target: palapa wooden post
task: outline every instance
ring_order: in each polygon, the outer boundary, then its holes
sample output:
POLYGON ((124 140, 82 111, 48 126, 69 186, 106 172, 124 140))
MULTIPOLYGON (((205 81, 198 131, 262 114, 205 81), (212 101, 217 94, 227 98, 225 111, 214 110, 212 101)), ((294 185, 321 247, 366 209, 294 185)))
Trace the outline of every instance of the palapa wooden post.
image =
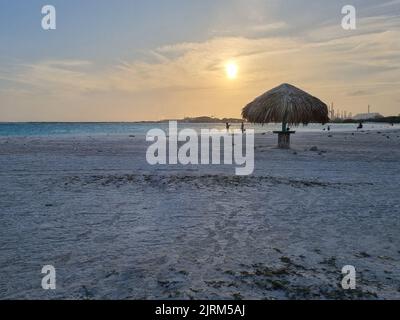
POLYGON ((295 134, 295 131, 274 131, 275 134, 278 134, 278 148, 283 149, 290 149, 290 138, 291 134, 295 134))

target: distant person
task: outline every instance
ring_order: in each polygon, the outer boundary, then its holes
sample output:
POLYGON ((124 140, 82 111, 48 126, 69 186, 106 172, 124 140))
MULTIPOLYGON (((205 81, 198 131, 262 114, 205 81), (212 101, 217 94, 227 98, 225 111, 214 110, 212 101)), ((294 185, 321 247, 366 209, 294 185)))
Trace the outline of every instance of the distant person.
POLYGON ((331 127, 329 125, 327 129, 329 131, 331 131, 331 127))
POLYGON ((245 129, 245 127, 244 122, 242 122, 241 125, 241 130, 243 134, 246 130, 245 129))
POLYGON ((226 125, 226 129, 229 133, 230 127, 230 125, 227 121, 226 125))
POLYGON ((357 128, 357 130, 359 130, 363 129, 363 126, 362 122, 360 122, 357 128))

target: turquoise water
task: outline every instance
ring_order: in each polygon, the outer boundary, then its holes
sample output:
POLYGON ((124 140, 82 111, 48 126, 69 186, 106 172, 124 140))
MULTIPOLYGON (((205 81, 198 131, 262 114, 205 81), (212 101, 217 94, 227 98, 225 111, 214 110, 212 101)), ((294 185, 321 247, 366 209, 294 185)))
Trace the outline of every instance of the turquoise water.
MULTIPOLYGON (((106 135, 142 135, 147 133, 150 129, 159 128, 164 130, 168 130, 168 123, 0 123, 0 136, 42 136, 65 135, 75 136, 106 135)), ((225 124, 205 123, 198 124, 186 123, 178 123, 178 129, 191 128, 199 132, 202 129, 219 129, 221 130, 225 128, 225 124)), ((253 128, 257 133, 274 131, 280 129, 280 124, 270 124, 263 126, 246 124, 246 128, 253 128)), ((301 126, 291 129, 301 132, 320 132, 327 128, 327 125, 323 126, 319 124, 311 124, 307 126, 301 126)), ((331 131, 356 131, 357 124, 330 124, 331 131)), ((400 129, 399 124, 393 127, 388 124, 377 124, 365 124, 364 130, 375 130, 400 129)), ((240 124, 232 124, 231 129, 240 129, 240 124)))

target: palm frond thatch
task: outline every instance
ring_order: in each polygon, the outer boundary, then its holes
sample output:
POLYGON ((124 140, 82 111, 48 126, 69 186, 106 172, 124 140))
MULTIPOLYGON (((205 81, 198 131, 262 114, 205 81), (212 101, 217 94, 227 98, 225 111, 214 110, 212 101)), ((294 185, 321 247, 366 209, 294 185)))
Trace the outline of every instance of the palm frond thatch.
POLYGON ((283 84, 265 93, 250 103, 243 109, 242 114, 243 118, 252 123, 276 123, 283 122, 294 125, 313 123, 328 123, 330 120, 328 116, 328 109, 327 105, 317 98, 296 87, 289 84, 283 84))

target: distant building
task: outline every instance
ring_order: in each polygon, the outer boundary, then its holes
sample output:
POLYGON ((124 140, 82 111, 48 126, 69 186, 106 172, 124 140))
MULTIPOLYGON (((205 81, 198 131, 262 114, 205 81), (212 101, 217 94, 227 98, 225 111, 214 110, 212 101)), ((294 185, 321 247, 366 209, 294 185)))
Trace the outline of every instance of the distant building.
POLYGON ((383 118, 383 116, 381 114, 377 113, 366 113, 362 114, 358 114, 352 118, 355 120, 367 120, 372 119, 383 118))

